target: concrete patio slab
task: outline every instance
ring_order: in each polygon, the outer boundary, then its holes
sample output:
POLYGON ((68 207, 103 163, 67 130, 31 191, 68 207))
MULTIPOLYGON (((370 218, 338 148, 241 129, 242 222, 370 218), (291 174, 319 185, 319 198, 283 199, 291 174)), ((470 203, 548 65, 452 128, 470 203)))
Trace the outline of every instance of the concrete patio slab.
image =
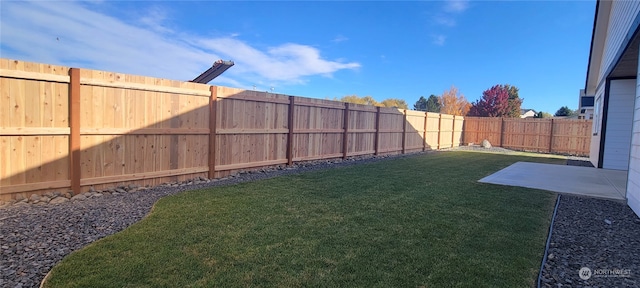
POLYGON ((627 176, 627 171, 600 169, 588 167, 522 162, 517 162, 497 172, 479 180, 479 182, 495 184, 539 189, 562 193, 574 194, 586 196, 618 200, 625 200, 627 176))

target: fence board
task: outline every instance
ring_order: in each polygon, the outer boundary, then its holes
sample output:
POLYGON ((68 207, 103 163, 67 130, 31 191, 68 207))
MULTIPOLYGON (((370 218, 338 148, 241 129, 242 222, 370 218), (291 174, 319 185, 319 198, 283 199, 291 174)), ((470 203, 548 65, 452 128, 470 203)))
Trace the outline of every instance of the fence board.
POLYGON ((275 165, 270 163, 281 163, 282 159, 287 159, 287 147, 289 128, 289 107, 290 101, 288 96, 263 92, 249 91, 224 87, 216 87, 218 100, 216 106, 216 129, 217 133, 216 137, 215 166, 217 176, 224 176, 235 171, 235 170, 268 165, 275 165))
POLYGON ((455 128, 453 134, 454 132, 454 141, 453 145, 456 147, 461 146, 463 143, 463 130, 465 117, 461 116, 456 116, 455 119, 455 128))
POLYGON ((590 133, 592 120, 565 119, 499 118, 465 117, 463 134, 465 143, 474 143, 478 144, 484 139, 489 140, 493 145, 516 150, 577 155, 584 156, 588 155, 591 137, 590 133))
POLYGON ((439 138, 440 116, 441 114, 437 113, 427 112, 426 115, 426 133, 425 131, 426 139, 426 149, 429 150, 438 149, 439 138))
POLYGON ((439 144, 438 149, 454 147, 453 140, 454 116, 450 115, 442 114, 440 118, 439 139, 439 144))
POLYGON ((294 111, 294 115, 293 156, 294 159, 315 159, 332 158, 339 154, 342 156, 344 125, 344 104, 326 100, 302 98, 296 97, 294 111))
POLYGON ((349 135, 347 136, 348 144, 347 155, 352 156, 368 154, 374 154, 367 151, 375 151, 376 115, 376 111, 375 107, 371 106, 355 104, 349 104, 349 118, 348 129, 349 135))
POLYGON ((0 59, 0 136, 0 195, 0 201, 19 194, 25 197, 29 196, 28 192, 40 193, 42 189, 67 188, 59 180, 68 180, 69 165, 66 159, 70 133, 68 123, 68 96, 69 68, 67 67, 4 59, 0 59))
MULTIPOLYGON (((87 185, 106 187, 129 181, 136 184, 160 184, 161 180, 176 179, 185 175, 177 170, 185 172, 192 168, 207 166, 208 150, 202 146, 208 144, 209 127, 208 122, 208 112, 209 98, 204 96, 210 96, 209 86, 205 85, 139 76, 83 69, 80 73, 81 115, 83 128, 81 130, 81 181, 83 190, 88 189, 87 185), (157 174, 153 172, 176 170, 173 175, 157 174), (85 179, 103 179, 99 183, 85 179), (156 175, 155 179, 149 179, 149 175, 156 175), (112 182, 105 182, 110 178, 112 182)), ((201 171, 197 170, 192 175, 201 171)))
POLYGON ((402 151, 402 145, 404 136, 403 132, 404 120, 404 116, 403 112, 395 108, 383 108, 380 109, 379 142, 379 153, 395 152, 402 151))
POLYGON ((406 120, 407 122, 405 136, 406 137, 405 144, 406 145, 405 150, 409 152, 422 151, 424 147, 424 124, 425 112, 413 111, 407 110, 407 116, 406 120))

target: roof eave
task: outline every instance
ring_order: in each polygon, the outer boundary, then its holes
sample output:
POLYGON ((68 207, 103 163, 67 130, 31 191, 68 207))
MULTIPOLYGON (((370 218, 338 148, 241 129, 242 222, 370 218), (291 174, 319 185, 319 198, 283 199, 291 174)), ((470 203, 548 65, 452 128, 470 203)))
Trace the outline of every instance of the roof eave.
POLYGON ((597 0, 595 10, 594 22, 592 32, 592 36, 586 77, 584 90, 586 95, 595 95, 596 89, 600 80, 599 78, 604 46, 608 29, 609 16, 611 8, 612 1, 605 1, 597 0))

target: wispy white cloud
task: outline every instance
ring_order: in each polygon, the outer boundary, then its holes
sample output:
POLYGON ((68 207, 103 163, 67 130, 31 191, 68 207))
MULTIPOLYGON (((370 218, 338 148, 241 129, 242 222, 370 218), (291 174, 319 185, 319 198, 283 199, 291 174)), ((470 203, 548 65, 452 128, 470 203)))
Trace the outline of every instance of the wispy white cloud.
POLYGON ((337 42, 335 43, 343 42, 348 40, 350 39, 342 35, 340 35, 336 36, 333 40, 332 38, 332 42, 337 42))
MULTIPOLYGON (((439 12, 437 12, 432 16, 431 20, 439 26, 453 27, 457 25, 457 19, 462 12, 466 11, 469 7, 469 0, 447 0, 444 4, 439 12)), ((439 34, 441 35, 433 36, 434 40, 433 42, 435 45, 442 46, 445 44, 446 39, 445 35, 439 34)))
POLYGON ((445 44, 446 40, 446 36, 444 35, 436 35, 432 36, 433 40, 432 43, 438 46, 443 46, 445 44))
POLYGON ((243 83, 303 83, 311 76, 317 75, 330 76, 337 71, 347 69, 358 69, 359 63, 324 59, 319 50, 310 46, 293 43, 285 43, 266 48, 258 48, 238 39, 236 34, 226 37, 208 38, 168 28, 164 23, 168 13, 160 8, 151 9, 145 16, 135 21, 128 21, 95 11, 92 4, 73 2, 29 2, 3 1, 0 17, 0 40, 0 54, 4 57, 39 62, 182 80, 192 79, 210 66, 212 62, 218 59, 232 60, 237 64, 223 75, 213 81, 218 84, 247 88, 243 83))
POLYGON ((463 12, 468 9, 469 5, 469 1, 467 0, 447 0, 445 4, 444 10, 447 12, 454 13, 459 13, 463 12))
POLYGON ((468 0, 447 0, 444 4, 440 11, 433 17, 433 21, 437 24, 452 27, 456 25, 457 23, 456 19, 458 15, 467 10, 469 6, 468 0))
POLYGON ((169 33, 173 32, 171 28, 166 27, 164 23, 167 19, 168 12, 160 7, 156 6, 146 9, 146 13, 140 17, 139 22, 145 26, 157 32, 164 33, 169 33))
POLYGON ((438 15, 434 17, 434 20, 437 24, 445 26, 452 27, 456 25, 457 23, 455 17, 453 17, 450 15, 438 15))
POLYGON ((228 37, 230 38, 222 38, 201 40, 200 43, 202 47, 215 51, 228 58, 232 59, 238 63, 242 73, 254 73, 265 79, 278 81, 301 82, 303 76, 318 75, 330 76, 333 72, 344 69, 355 69, 360 67, 360 64, 355 62, 347 63, 323 60, 318 49, 309 46, 291 43, 283 44, 278 46, 267 48, 265 52, 255 48, 237 39, 228 37))

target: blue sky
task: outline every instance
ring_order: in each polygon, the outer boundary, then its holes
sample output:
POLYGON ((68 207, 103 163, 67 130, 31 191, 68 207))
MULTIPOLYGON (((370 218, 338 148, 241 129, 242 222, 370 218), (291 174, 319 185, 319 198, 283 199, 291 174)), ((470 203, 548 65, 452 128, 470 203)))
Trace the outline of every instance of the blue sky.
POLYGON ((0 2, 0 57, 5 58, 181 80, 192 79, 210 66, 216 59, 232 60, 236 65, 209 84, 267 91, 273 87, 276 93, 317 98, 333 98, 348 95, 371 96, 380 101, 387 98, 402 98, 411 107, 420 96, 439 95, 453 84, 471 102, 481 97, 483 91, 496 84, 511 84, 520 88, 520 97, 524 99, 523 107, 553 113, 563 105, 577 109, 579 89, 584 88, 595 6, 595 1, 457 1, 373 1, 201 1, 38 1, 34 2, 4 1, 0 2))

